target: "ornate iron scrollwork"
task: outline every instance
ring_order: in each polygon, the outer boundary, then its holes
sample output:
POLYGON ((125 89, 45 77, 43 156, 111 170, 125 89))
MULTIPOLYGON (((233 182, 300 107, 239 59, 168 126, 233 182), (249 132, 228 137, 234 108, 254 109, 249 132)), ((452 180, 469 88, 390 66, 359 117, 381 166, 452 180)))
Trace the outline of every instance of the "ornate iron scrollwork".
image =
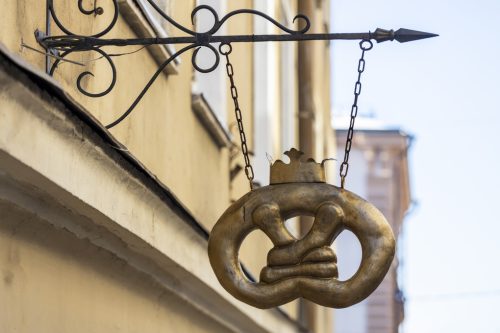
MULTIPOLYGON (((97 38, 103 36, 113 29, 118 19, 119 13, 119 9, 118 0, 109 0, 113 2, 114 9, 112 21, 106 28, 99 32, 90 36, 97 38)), ((55 23, 66 35, 71 36, 76 36, 79 35, 74 33, 64 26, 58 17, 56 11, 54 7, 53 0, 48 0, 48 9, 55 23)), ((94 8, 90 10, 86 10, 83 6, 83 0, 78 0, 78 7, 81 13, 88 15, 102 15, 104 12, 103 8, 94 6, 94 8)))
MULTIPOLYGON (((310 29, 310 21, 305 15, 297 15, 293 20, 303 20, 305 23, 304 27, 298 30, 287 28, 266 14, 252 9, 241 9, 229 13, 221 19, 213 8, 207 5, 200 5, 191 12, 191 20, 194 26, 196 15, 203 10, 208 11, 213 17, 213 24, 210 29, 202 33, 186 28, 170 17, 152 0, 147 0, 154 10, 168 22, 178 29, 194 38, 189 41, 190 45, 184 47, 175 53, 162 63, 128 109, 119 117, 106 127, 111 128, 117 125, 127 117, 134 109, 160 74, 173 60, 189 50, 194 49, 191 59, 191 63, 196 70, 202 73, 208 73, 214 71, 220 63, 220 56, 218 50, 212 45, 214 36, 229 19, 237 15, 248 14, 259 16, 265 19, 286 33, 293 35, 305 34, 310 29), (206 69, 198 65, 197 58, 201 48, 206 48, 215 55, 214 63, 206 69)), ((67 36, 49 36, 40 41, 46 48, 61 52, 60 58, 52 64, 49 73, 53 75, 62 59, 75 52, 84 52, 91 51, 99 53, 110 65, 112 72, 112 80, 107 89, 98 93, 89 92, 82 87, 82 79, 90 75, 95 75, 87 70, 78 76, 76 83, 78 91, 89 97, 102 97, 111 92, 116 84, 117 74, 116 68, 110 55, 103 50, 98 38, 108 33, 116 24, 119 12, 117 0, 113 0, 114 11, 111 23, 103 30, 96 34, 89 36, 83 36, 76 34, 64 26, 58 17, 52 0, 48 0, 48 6, 50 13, 56 24, 67 36)), ((101 6, 88 10, 83 7, 82 0, 78 0, 79 11, 86 15, 100 15, 105 13, 101 6)), ((123 46, 132 44, 112 43, 108 45, 116 45, 123 46)))
MULTIPOLYGON (((114 87, 116 83, 117 74, 116 73, 116 68, 110 56, 105 52, 99 48, 94 47, 85 51, 93 51, 99 53, 107 61, 111 68, 112 72, 112 79, 110 85, 103 91, 99 93, 93 93, 89 92, 82 87, 82 79, 89 75, 93 77, 95 75, 89 71, 85 71, 80 74, 77 79, 76 84, 78 91, 85 95, 89 97, 101 97, 107 95, 114 87)), ((64 58, 75 51, 73 50, 69 50, 64 52, 60 55, 60 58, 55 61, 52 66, 49 73, 51 75, 53 75, 59 64, 64 58)))
MULTIPOLYGON (((105 39, 101 38, 113 29, 116 24, 119 14, 118 0, 112 0, 113 10, 111 22, 102 30, 95 34, 87 36, 78 35, 66 27, 58 17, 52 0, 48 0, 48 10, 55 23, 66 35, 37 37, 40 44, 52 53, 60 51, 60 58, 66 57, 72 53, 90 51, 99 53, 110 65, 112 72, 112 79, 110 85, 104 91, 97 93, 90 92, 82 88, 82 79, 93 74, 86 70, 78 76, 76 83, 77 89, 83 94, 90 97, 103 97, 113 90, 116 82, 117 71, 112 60, 113 56, 102 49, 106 46, 120 46, 141 45, 145 46, 157 44, 189 44, 175 53, 164 62, 160 66, 130 106, 121 116, 106 127, 111 128, 123 121, 134 109, 159 75, 173 60, 189 50, 194 49, 191 59, 191 63, 196 70, 203 73, 211 72, 218 67, 220 60, 220 54, 212 44, 216 43, 227 44, 234 42, 294 41, 347 39, 369 40, 373 39, 379 42, 390 40, 396 40, 404 42, 437 36, 432 34, 404 29, 394 30, 377 29, 375 32, 361 33, 331 34, 307 34, 311 25, 310 20, 304 15, 298 14, 292 21, 303 21, 303 27, 295 30, 285 26, 266 14, 252 9, 242 9, 233 11, 220 18, 215 10, 206 4, 195 7, 191 14, 191 20, 194 26, 195 18, 202 10, 208 11, 213 17, 213 26, 205 32, 198 32, 185 27, 170 17, 152 0, 146 0, 156 12, 170 24, 189 36, 177 37, 121 39, 105 39), (246 35, 224 36, 216 35, 227 21, 233 17, 242 14, 247 14, 261 17, 281 30, 285 34, 269 35, 246 35), (214 63, 205 69, 196 62, 201 48, 207 48, 215 57, 214 63)), ((94 8, 90 9, 84 8, 82 0, 78 0, 78 10, 85 15, 104 15, 104 9, 94 4, 94 8)), ((51 75, 56 71, 62 59, 57 59, 52 65, 49 71, 51 75)))

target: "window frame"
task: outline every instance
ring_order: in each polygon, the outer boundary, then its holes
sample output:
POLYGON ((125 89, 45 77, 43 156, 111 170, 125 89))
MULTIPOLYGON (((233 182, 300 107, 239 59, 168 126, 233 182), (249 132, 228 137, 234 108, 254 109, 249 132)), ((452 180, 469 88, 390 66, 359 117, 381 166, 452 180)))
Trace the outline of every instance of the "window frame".
MULTIPOLYGON (((158 21, 157 17, 155 17, 154 11, 155 11, 147 1, 148 0, 135 0, 135 1, 141 10, 146 19, 149 23, 155 32, 157 36, 161 38, 165 38, 169 37, 169 35, 161 22, 158 21)), ((162 45, 167 51, 170 57, 177 51, 174 45, 162 45)), ((176 58, 173 60, 176 64, 180 64, 180 58, 176 58)), ((172 0, 165 0, 166 3, 172 0)), ((169 15, 169 11, 167 11, 166 14, 169 15)))
MULTIPOLYGON (((148 11, 146 6, 151 6, 144 0, 119 0, 119 4, 120 12, 126 23, 139 38, 161 37, 159 38, 169 37, 167 32, 153 15, 148 11)), ((154 45, 147 48, 148 51, 154 59, 157 64, 162 64, 176 52, 176 48, 172 45, 154 45)), ((179 73, 177 67, 182 63, 179 57, 175 59, 165 68, 164 73, 167 75, 171 75, 179 73)))

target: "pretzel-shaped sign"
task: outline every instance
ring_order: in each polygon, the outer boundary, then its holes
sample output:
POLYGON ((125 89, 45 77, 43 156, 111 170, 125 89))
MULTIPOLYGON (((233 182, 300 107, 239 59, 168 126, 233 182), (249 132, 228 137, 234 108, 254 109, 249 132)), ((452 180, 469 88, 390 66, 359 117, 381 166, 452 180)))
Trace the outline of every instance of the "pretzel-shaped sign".
POLYGON ((251 191, 227 209, 212 230, 209 241, 208 248, 210 261, 217 278, 225 289, 236 298, 257 308, 269 308, 281 305, 301 297, 324 306, 338 308, 348 307, 361 301, 373 292, 381 282, 391 265, 395 251, 395 241, 391 228, 381 212, 368 202, 349 191, 321 182, 311 183, 292 182, 267 186, 251 191), (272 240, 274 247, 268 254, 268 265, 262 270, 259 282, 252 282, 242 271, 238 258, 239 248, 248 234, 259 228, 272 240), (359 240, 363 251, 360 267, 353 277, 345 281, 338 280, 336 258, 330 246, 335 239, 344 230, 351 230, 359 240), (314 224, 305 237, 299 240, 292 236, 284 226, 284 221, 293 216, 315 216, 314 224))

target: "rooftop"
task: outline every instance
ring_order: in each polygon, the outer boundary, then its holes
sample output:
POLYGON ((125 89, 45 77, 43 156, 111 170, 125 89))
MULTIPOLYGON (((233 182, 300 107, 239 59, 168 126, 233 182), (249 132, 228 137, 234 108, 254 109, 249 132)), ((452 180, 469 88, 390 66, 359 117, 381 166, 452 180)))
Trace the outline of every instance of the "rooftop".
MULTIPOLYGON (((387 123, 383 121, 372 116, 368 116, 358 115, 355 122, 355 131, 386 132, 393 132, 398 133, 403 136, 412 136, 405 131, 398 125, 387 123)), ((337 131, 347 131, 349 127, 350 121, 350 115, 343 114, 341 115, 334 115, 332 118, 332 127, 337 131)))

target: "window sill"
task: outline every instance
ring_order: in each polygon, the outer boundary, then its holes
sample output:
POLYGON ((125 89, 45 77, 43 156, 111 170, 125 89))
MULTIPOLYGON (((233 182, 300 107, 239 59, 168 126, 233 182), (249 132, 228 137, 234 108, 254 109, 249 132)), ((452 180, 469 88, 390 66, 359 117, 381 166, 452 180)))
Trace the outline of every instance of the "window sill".
POLYGON ((219 148, 230 147, 231 145, 231 139, 229 134, 219 121, 212 109, 202 94, 192 94, 192 109, 195 114, 209 134, 215 143, 219 148))
MULTIPOLYGON (((134 0, 118 0, 120 13, 131 28, 135 32, 139 38, 160 37, 164 37, 157 33, 152 25, 148 20, 142 10, 134 0)), ((166 61, 175 51, 174 47, 163 45, 154 45, 147 48, 147 49, 154 59, 157 64, 159 65, 166 61)), ((164 73, 167 75, 174 75, 179 73, 177 67, 180 63, 179 59, 175 59, 165 68, 164 73)))

